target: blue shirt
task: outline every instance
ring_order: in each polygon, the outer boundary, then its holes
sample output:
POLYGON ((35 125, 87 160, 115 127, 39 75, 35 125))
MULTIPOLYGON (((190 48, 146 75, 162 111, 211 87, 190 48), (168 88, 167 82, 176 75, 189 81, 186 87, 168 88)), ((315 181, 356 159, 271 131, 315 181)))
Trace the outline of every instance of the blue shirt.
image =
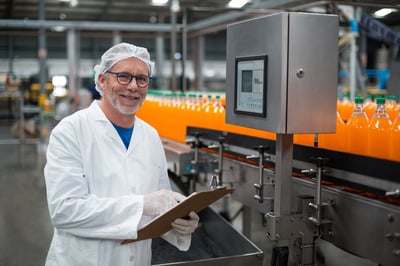
POLYGON ((112 123, 115 128, 117 131, 126 148, 127 149, 128 149, 130 141, 133 131, 133 126, 129 128, 125 128, 117 126, 116 124, 112 123))

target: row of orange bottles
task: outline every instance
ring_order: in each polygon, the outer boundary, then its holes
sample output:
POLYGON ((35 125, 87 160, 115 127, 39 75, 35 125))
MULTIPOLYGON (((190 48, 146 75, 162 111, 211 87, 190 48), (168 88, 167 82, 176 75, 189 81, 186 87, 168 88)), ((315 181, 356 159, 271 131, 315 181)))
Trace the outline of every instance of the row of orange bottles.
POLYGON ((149 91, 146 102, 138 112, 138 116, 142 118, 156 128, 161 136, 184 143, 186 135, 186 130, 188 126, 224 131, 240 134, 263 138, 275 139, 275 134, 270 132, 225 123, 225 95, 221 94, 214 94, 206 95, 190 93, 188 94, 182 93, 178 94, 169 92, 149 91))
POLYGON ((145 102, 142 107, 138 112, 138 116, 156 128, 160 136, 184 143, 186 136, 186 130, 187 126, 213 128, 217 127, 224 131, 224 124, 220 122, 224 120, 224 107, 222 104, 221 95, 204 97, 200 93, 199 95, 193 94, 177 93, 154 91, 149 91, 145 102))
MULTIPOLYGON (((224 95, 205 95, 197 94, 149 92, 146 102, 137 114, 156 128, 161 136, 184 143, 186 136, 186 130, 188 126, 210 129, 269 139, 276 139, 275 133, 225 123, 225 107, 223 103, 224 95)), ((400 161, 400 111, 393 125, 386 111, 385 99, 377 98, 376 103, 375 114, 369 119, 364 109, 367 103, 360 98, 356 98, 353 107, 353 111, 345 123, 337 111, 336 134, 318 134, 318 147, 357 154, 400 161)), ((314 146, 314 134, 294 134, 294 143, 303 145, 314 146)))
POLYGON ((345 124, 338 113, 337 115, 336 134, 319 134, 318 147, 335 150, 357 154, 379 158, 400 161, 400 111, 397 116, 394 120, 393 124, 386 110, 385 98, 376 98, 376 108, 370 120, 363 107, 363 98, 356 98, 353 111, 345 124))
MULTIPOLYGON (((349 93, 345 93, 342 99, 337 101, 337 109, 343 121, 347 122, 351 115, 354 109, 355 102, 351 101, 349 93)), ((385 96, 386 100, 385 105, 386 111, 389 117, 392 122, 395 118, 400 108, 400 104, 397 104, 396 100, 396 96, 392 95, 387 95, 389 96, 385 96)), ((381 96, 373 100, 371 95, 367 95, 364 101, 363 106, 368 118, 371 119, 375 111, 377 106, 376 99, 384 97, 381 96)))

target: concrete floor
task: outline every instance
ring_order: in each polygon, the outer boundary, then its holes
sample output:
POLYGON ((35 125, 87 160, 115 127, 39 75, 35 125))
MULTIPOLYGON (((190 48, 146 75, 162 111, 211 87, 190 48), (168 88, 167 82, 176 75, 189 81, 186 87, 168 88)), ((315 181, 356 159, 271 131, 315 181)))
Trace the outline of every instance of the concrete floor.
POLYGON ((44 263, 53 231, 47 209, 43 169, 44 162, 43 157, 37 150, 37 145, 25 145, 25 150, 23 158, 20 158, 20 146, 15 144, 10 145, 2 144, 0 147, 0 254, 0 266, 18 266, 22 265, 31 266, 44 265, 44 263))
MULTIPOLYGON (((0 181, 0 266, 31 266, 44 265, 53 230, 49 217, 46 198, 46 191, 43 173, 43 169, 45 162, 45 144, 28 144, 21 146, 17 144, 0 144, 0 181)), ((254 213, 252 238, 254 243, 264 251, 266 249, 266 257, 263 265, 269 265, 268 253, 270 248, 266 246, 265 235, 262 231, 261 219, 258 213, 254 213)), ((0 142, 13 136, 9 134, 10 129, 9 125, 4 126, 4 122, 0 121, 0 142)), ((238 230, 242 228, 240 214, 233 222, 233 226, 238 230)), ((237 206, 233 205, 232 215, 238 210, 237 206)))

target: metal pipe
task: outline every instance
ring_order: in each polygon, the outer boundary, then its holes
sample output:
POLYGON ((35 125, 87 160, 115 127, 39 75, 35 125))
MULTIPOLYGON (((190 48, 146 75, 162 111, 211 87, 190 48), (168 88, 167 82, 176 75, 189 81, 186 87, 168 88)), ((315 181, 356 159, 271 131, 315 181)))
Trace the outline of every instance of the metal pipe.
POLYGON ((191 41, 195 42, 193 54, 194 54, 193 59, 194 57, 193 64, 195 75, 195 79, 194 85, 197 90, 201 90, 202 92, 204 85, 204 80, 202 72, 203 72, 203 67, 205 59, 205 41, 204 36, 198 36, 193 40, 191 41))
POLYGON ((70 29, 67 34, 67 46, 68 62, 69 76, 68 85, 69 95, 71 98, 75 97, 78 93, 78 72, 77 74, 78 64, 79 53, 78 36, 80 34, 77 34, 75 29, 70 29))
POLYGON ((9 66, 9 73, 11 73, 13 72, 14 54, 14 37, 13 35, 9 35, 8 38, 8 48, 9 66))
MULTIPOLYGON (((47 52, 46 35, 46 31, 44 27, 40 27, 39 30, 39 49, 38 53, 39 61, 39 67, 40 71, 39 75, 40 87, 40 95, 46 94, 45 93, 45 85, 47 77, 46 72, 46 64, 47 52)), ((44 0, 40 0, 39 2, 38 15, 39 19, 41 20, 45 20, 45 5, 44 0)), ((39 99, 41 99, 40 96, 39 99)))
POLYGON ((117 44, 121 42, 122 40, 122 38, 119 30, 114 30, 113 33, 113 44, 117 44))
POLYGON ((186 72, 187 52, 187 10, 185 9, 183 10, 182 19, 182 76, 181 74, 182 80, 182 91, 185 92, 187 91, 187 85, 186 72))
MULTIPOLYGON (((164 67, 164 39, 162 35, 163 34, 157 34, 156 40, 156 61, 155 59, 157 74, 156 72, 157 77, 156 82, 157 80, 157 87, 160 88, 164 89, 166 87, 164 75, 163 71, 164 67)), ((154 74, 155 73, 151 74, 154 75, 154 74)))
MULTIPOLYGON (((73 28, 81 30, 112 31, 116 29, 120 31, 137 32, 171 32, 172 28, 170 24, 166 24, 140 23, 134 23, 112 22, 79 21, 64 21, 46 20, 42 19, 38 20, 28 20, 30 19, 23 20, 9 19, 11 20, 4 19, 0 19, 0 26, 4 28, 45 28, 50 29, 54 27, 73 28)), ((177 27, 179 29, 178 24, 177 27)))
POLYGON ((176 62, 175 58, 176 50, 177 28, 176 18, 176 14, 178 11, 179 7, 179 3, 177 0, 173 0, 171 4, 171 24, 172 28, 171 33, 171 92, 175 92, 177 87, 176 80, 176 62))

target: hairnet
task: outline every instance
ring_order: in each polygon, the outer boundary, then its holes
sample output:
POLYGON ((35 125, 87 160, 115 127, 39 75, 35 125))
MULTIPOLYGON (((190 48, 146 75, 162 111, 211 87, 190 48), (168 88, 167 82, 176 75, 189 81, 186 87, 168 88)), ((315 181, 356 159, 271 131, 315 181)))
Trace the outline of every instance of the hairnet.
POLYGON ((127 43, 120 43, 115 45, 110 48, 102 55, 100 64, 97 64, 94 68, 95 73, 94 80, 96 85, 96 89, 102 96, 102 90, 98 84, 98 77, 100 73, 105 73, 114 65, 118 62, 125 59, 132 57, 136 58, 144 62, 148 67, 149 71, 149 75, 151 75, 154 67, 154 63, 150 61, 150 56, 148 51, 146 48, 137 46, 127 43))

